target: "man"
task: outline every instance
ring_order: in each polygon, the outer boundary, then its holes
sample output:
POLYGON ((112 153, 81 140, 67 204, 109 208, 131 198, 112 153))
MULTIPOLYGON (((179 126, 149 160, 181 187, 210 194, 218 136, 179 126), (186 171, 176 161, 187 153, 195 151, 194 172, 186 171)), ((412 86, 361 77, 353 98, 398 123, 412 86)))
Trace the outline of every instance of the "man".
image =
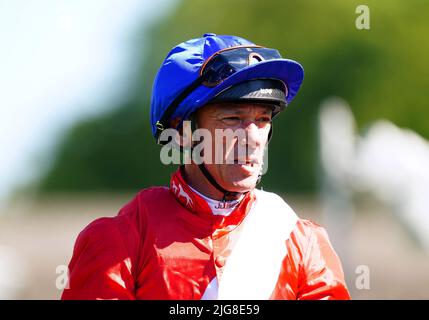
POLYGON ((98 219, 85 228, 78 237, 70 264, 69 288, 63 291, 62 299, 349 299, 340 261, 334 251, 323 228, 307 220, 299 219, 291 208, 277 195, 255 189, 263 170, 263 156, 272 133, 272 118, 284 109, 296 95, 303 79, 303 69, 297 62, 281 58, 279 51, 258 46, 240 37, 206 34, 201 38, 193 39, 178 45, 171 50, 161 67, 154 82, 151 105, 152 131, 158 143, 168 145, 172 143, 168 129, 178 133, 173 137, 182 151, 191 153, 192 158, 173 174, 169 187, 154 187, 143 190, 114 217, 98 219), (228 138, 224 135, 216 139, 219 129, 222 134, 228 130, 241 133, 228 138), (202 130, 204 139, 192 140, 198 130, 202 130))

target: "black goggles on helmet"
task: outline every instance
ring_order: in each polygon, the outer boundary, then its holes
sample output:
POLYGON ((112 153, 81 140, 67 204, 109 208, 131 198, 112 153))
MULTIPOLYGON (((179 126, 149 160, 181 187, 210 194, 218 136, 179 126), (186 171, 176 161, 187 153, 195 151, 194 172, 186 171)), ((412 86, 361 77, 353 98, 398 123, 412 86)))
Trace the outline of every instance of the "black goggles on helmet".
POLYGON ((199 77, 196 79, 177 96, 166 109, 160 120, 156 122, 156 128, 155 137, 159 145, 168 143, 160 141, 160 136, 163 131, 170 127, 169 123, 174 112, 181 102, 198 87, 202 84, 208 87, 214 87, 221 83, 235 73, 255 63, 269 60, 282 59, 280 53, 275 49, 266 48, 258 46, 238 46, 224 49, 217 52, 207 59, 201 68, 199 77))
POLYGON ((233 47, 224 49, 214 54, 208 58, 201 68, 200 72, 200 76, 206 76, 202 84, 209 87, 216 86, 238 71, 252 64, 268 60, 279 59, 283 59, 277 49, 272 49, 256 46, 252 46, 250 47, 233 47))

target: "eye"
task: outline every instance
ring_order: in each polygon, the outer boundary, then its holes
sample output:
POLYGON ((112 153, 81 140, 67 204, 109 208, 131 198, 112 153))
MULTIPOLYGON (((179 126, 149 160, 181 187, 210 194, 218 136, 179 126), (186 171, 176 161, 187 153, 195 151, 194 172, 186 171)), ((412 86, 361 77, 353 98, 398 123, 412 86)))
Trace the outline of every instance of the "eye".
POLYGON ((228 117, 223 117, 222 120, 225 124, 230 125, 234 125, 239 124, 241 120, 240 117, 236 116, 226 116, 228 117))
POLYGON ((257 122, 261 124, 267 124, 271 123, 271 119, 272 121, 271 117, 267 116, 263 117, 261 117, 257 119, 257 122))

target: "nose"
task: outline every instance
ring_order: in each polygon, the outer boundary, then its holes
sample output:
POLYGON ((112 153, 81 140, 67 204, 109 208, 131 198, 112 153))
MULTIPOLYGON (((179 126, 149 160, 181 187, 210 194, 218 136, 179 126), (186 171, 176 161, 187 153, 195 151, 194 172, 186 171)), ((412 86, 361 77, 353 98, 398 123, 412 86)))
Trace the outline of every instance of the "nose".
POLYGON ((241 142, 241 143, 246 145, 249 149, 256 149, 260 147, 262 142, 262 132, 254 121, 245 121, 247 122, 243 122, 243 126, 246 133, 245 138, 243 138, 247 140, 241 142))

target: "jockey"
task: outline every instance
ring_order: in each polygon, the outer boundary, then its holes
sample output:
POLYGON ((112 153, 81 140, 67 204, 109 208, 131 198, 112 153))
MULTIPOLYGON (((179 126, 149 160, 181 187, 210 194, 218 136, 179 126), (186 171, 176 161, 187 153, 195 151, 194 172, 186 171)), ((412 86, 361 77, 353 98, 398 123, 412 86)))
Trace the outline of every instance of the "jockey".
POLYGON ((189 157, 172 176, 169 187, 159 186, 142 190, 113 217, 97 219, 88 225, 78 236, 69 266, 70 275, 69 284, 62 294, 62 299, 309 299, 350 299, 340 260, 332 247, 324 228, 308 220, 299 218, 280 196, 256 188, 266 167, 264 159, 272 132, 272 120, 293 100, 301 85, 304 75, 302 66, 293 60, 283 59, 277 50, 260 46, 240 37, 207 33, 202 37, 181 43, 170 51, 160 68, 154 81, 151 103, 151 123, 153 135, 162 148, 178 149, 189 157))

